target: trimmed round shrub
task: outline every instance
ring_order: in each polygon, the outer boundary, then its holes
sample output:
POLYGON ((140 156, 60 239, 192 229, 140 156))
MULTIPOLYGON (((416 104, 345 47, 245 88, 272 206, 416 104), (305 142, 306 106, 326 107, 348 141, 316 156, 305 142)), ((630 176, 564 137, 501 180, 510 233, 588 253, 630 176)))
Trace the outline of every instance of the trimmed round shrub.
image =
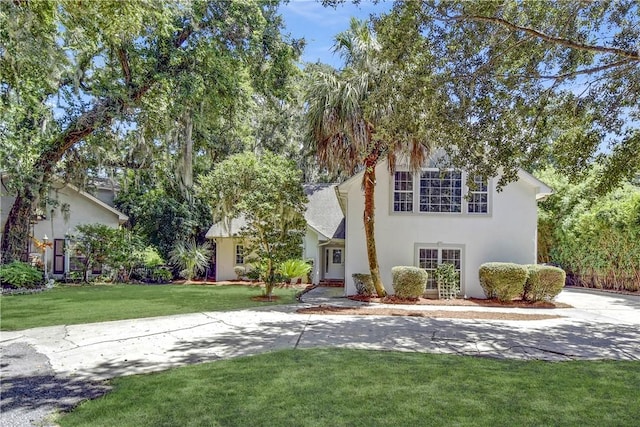
POLYGON ((534 265, 526 265, 529 273, 525 284, 524 293, 524 299, 531 301, 549 301, 556 297, 561 291, 565 285, 566 275, 565 271, 557 267, 545 265, 534 265))
POLYGON ((352 275, 356 289, 358 295, 369 296, 376 294, 372 278, 370 274, 365 274, 357 273, 352 275))
POLYGON ((3 287, 18 288, 34 288, 42 286, 44 283, 44 279, 43 272, 32 266, 30 264, 18 261, 15 261, 0 267, 0 282, 3 287))
POLYGON ((496 298, 501 301, 510 301, 519 296, 523 295, 525 283, 528 275, 528 270, 526 266, 513 263, 495 262, 491 262, 482 264, 479 269, 479 275, 480 283, 484 291, 487 298, 496 298))
POLYGON ((425 293, 428 275, 424 269, 412 266, 397 266, 392 268, 391 273, 392 271, 393 286, 395 295, 400 298, 413 298, 417 299, 425 293))

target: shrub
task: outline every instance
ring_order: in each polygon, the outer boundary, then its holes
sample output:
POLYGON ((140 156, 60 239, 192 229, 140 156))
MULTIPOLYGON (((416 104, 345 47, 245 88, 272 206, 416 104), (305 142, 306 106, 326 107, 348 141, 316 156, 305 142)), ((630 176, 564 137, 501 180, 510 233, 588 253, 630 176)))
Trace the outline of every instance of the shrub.
POLYGON ((549 301, 556 297, 561 291, 564 286, 566 278, 565 271, 557 267, 545 265, 527 265, 528 275, 524 289, 524 299, 531 301, 549 301))
POLYGON ((234 267, 234 273, 236 274, 237 278, 237 280, 241 280, 241 278, 245 275, 246 271, 246 268, 243 266, 239 266, 239 265, 234 267))
POLYGON ((394 292, 397 297, 402 298, 418 298, 424 294, 426 290, 426 285, 428 276, 425 270, 417 267, 409 266, 397 266, 392 268, 392 275, 394 292))
POLYGON ((192 280, 197 274, 205 272, 212 255, 211 245, 207 242, 200 244, 196 243, 194 240, 183 242, 178 242, 170 254, 170 260, 173 265, 181 270, 179 274, 187 280, 192 280))
POLYGON ((143 263, 145 267, 153 269, 153 268, 160 267, 166 263, 157 250, 157 249, 152 246, 148 246, 143 250, 142 255, 143 259, 143 263))
POLYGON ((173 276, 172 272, 168 269, 163 267, 156 267, 151 270, 150 275, 151 280, 157 283, 168 283, 172 281, 173 276))
POLYGON ((7 286, 13 288, 34 288, 44 285, 44 280, 43 273, 29 264, 23 262, 15 261, 5 265, 0 268, 0 282, 3 286, 7 286))
POLYGON ((312 268, 312 266, 306 262, 300 259, 290 259, 285 261, 279 266, 278 271, 282 276, 289 280, 299 277, 306 277, 312 268))
POLYGON ((434 273, 438 288, 438 299, 455 299, 460 291, 459 277, 453 264, 447 263, 439 264, 434 273))
POLYGON ((352 275, 356 289, 358 295, 371 296, 375 294, 375 290, 372 279, 370 274, 357 273, 352 275))
POLYGON ((528 273, 526 266, 512 263, 495 262, 491 262, 480 265, 479 274, 480 283, 488 299, 489 298, 496 298, 502 301, 510 301, 516 297, 521 296, 524 292, 524 288, 528 273))

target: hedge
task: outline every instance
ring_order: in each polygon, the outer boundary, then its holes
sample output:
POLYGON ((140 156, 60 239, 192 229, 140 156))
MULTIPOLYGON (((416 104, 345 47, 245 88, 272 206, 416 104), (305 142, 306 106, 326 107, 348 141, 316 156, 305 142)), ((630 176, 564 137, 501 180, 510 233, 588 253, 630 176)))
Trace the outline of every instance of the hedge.
POLYGON ((512 263, 494 262, 481 264, 479 271, 479 275, 480 283, 488 299, 489 298, 496 298, 502 301, 509 301, 523 294, 526 280, 528 276, 528 270, 526 266, 512 263))
POLYGON ((356 273, 352 275, 357 292, 358 295, 371 296, 375 294, 375 290, 372 279, 370 274, 356 273))
POLYGON ((397 266, 392 268, 391 273, 392 271, 393 286, 395 295, 400 298, 419 298, 425 293, 427 280, 428 276, 426 271, 421 268, 410 266, 397 266))
POLYGON ((529 301, 549 301, 556 297, 561 291, 564 286, 566 278, 565 271, 557 267, 545 265, 527 265, 528 272, 528 276, 525 284, 523 298, 529 301))

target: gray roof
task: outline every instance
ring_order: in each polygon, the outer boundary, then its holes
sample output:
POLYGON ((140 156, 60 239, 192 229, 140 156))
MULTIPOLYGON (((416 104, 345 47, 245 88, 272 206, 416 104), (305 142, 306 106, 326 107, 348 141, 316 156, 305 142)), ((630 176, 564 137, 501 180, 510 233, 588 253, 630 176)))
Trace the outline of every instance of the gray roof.
MULTIPOLYGON (((340 239, 345 239, 345 225, 344 216, 340 207, 338 201, 335 191, 335 184, 304 184, 304 191, 308 198, 308 202, 305 217, 308 226, 320 234, 319 240, 340 239)), ((222 221, 218 222, 211 226, 206 235, 207 238, 226 237, 237 235, 246 222, 244 216, 232 219, 230 230, 229 231, 222 221)))
POLYGON ((305 194, 308 196, 309 200, 305 214, 305 218, 309 226, 322 235, 320 240, 337 239, 345 239, 345 225, 344 216, 339 204, 335 190, 335 184, 306 184, 304 187, 305 194))

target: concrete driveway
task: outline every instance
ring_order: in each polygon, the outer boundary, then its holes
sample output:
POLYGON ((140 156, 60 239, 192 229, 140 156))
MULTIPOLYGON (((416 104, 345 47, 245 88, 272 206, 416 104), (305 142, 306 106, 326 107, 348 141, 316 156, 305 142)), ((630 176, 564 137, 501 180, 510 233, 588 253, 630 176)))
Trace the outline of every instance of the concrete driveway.
MULTIPOLYGON (((359 304, 341 297, 335 288, 317 288, 305 295, 300 305, 227 312, 201 313, 90 324, 48 327, 1 333, 3 426, 24 424, 5 424, 7 411, 25 409, 18 404, 16 393, 38 377, 43 381, 55 381, 64 392, 48 403, 67 402, 71 405, 83 396, 101 392, 99 381, 119 376, 162 370, 173 367, 259 353, 273 350, 319 347, 339 347, 472 355, 502 358, 560 360, 589 359, 640 360, 640 298, 635 296, 595 293, 583 290, 564 290, 557 299, 575 307, 564 309, 523 309, 466 307, 418 306, 423 310, 469 310, 548 313, 559 314, 561 318, 531 321, 443 319, 393 316, 325 316, 296 314, 296 308, 321 304, 352 305, 359 304), (30 358, 37 364, 26 363, 30 358)), ((32 406, 48 409, 46 405, 39 406, 36 397, 32 406)))

